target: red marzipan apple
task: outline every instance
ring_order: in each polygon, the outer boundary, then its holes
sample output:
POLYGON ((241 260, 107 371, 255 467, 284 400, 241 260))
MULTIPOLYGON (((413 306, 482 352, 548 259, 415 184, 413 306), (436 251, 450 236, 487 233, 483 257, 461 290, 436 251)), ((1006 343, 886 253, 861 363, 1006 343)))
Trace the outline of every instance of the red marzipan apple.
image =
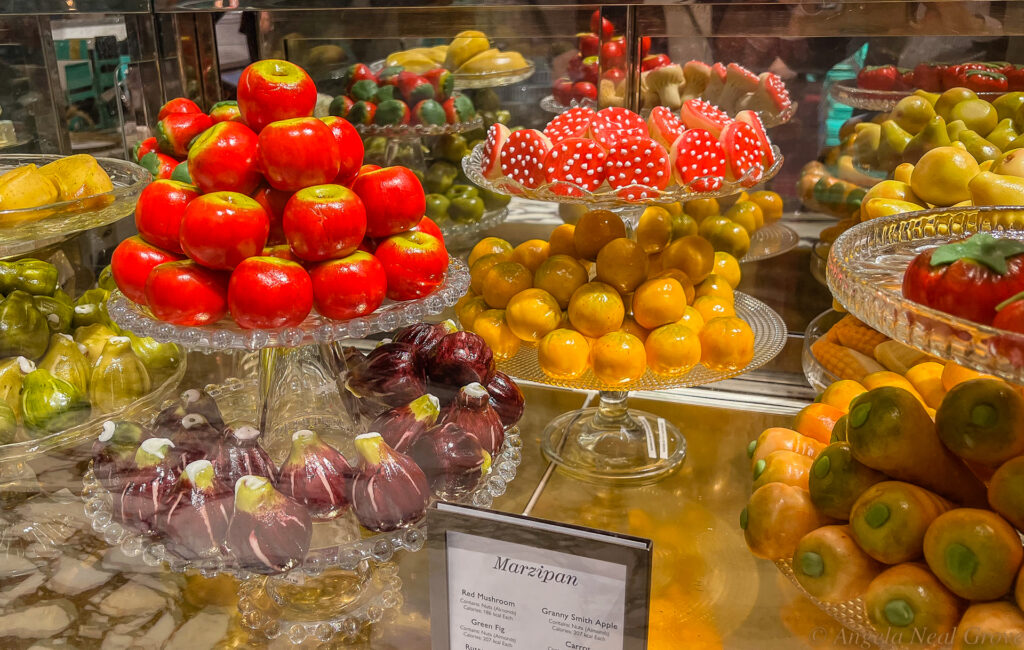
POLYGON ((316 307, 319 313, 328 318, 339 320, 345 320, 369 314, 380 306, 386 294, 387 284, 385 273, 381 262, 372 254, 362 251, 356 251, 346 257, 327 261, 310 268, 316 307))
POLYGON ((622 43, 614 41, 610 41, 602 44, 599 60, 602 69, 606 69, 616 67, 623 67, 625 63, 625 49, 622 43))
POLYGON ((587 99, 597 101, 598 91, 595 85, 585 81, 573 83, 572 92, 573 99, 580 101, 587 99))
POLYGON ((371 237, 380 238, 406 231, 418 223, 425 213, 425 194, 422 186, 413 172, 406 167, 394 166, 359 174, 352 185, 352 189, 362 200, 366 210, 366 234, 371 237))
POLYGON ((235 192, 217 192, 201 196, 191 202, 187 208, 181 223, 180 238, 182 249, 192 259, 208 268, 229 270, 234 268, 245 259, 260 254, 266 244, 269 231, 269 217, 261 205, 251 197, 235 192))
POLYGON ((275 328, 298 325, 306 318, 313 306, 313 288, 309 274, 300 264, 271 256, 256 256, 248 258, 238 265, 232 273, 228 287, 228 303, 230 313, 239 326, 246 329, 261 328, 275 328))
POLYGON ((215 124, 198 136, 189 149, 187 160, 190 179, 205 193, 220 191, 233 191, 249 194, 259 185, 261 178, 257 158, 257 136, 250 128, 238 122, 227 121, 215 124))
POLYGON ((111 260, 111 272, 119 290, 132 301, 141 305, 147 305, 145 289, 147 278, 154 267, 165 263, 181 260, 181 256, 169 252, 148 243, 138 236, 133 236, 122 241, 113 252, 111 260))
POLYGON ((341 148, 331 128, 318 118, 296 118, 274 122, 266 126, 259 134, 258 156, 260 169, 271 186, 282 191, 295 191, 308 187, 330 183, 338 176, 341 163, 341 148))
POLYGON ((270 229, 268 239, 268 245, 286 244, 286 240, 283 229, 282 222, 284 208, 288 201, 294 193, 278 190, 264 184, 258 187, 251 195, 266 211, 270 220, 270 229))
POLYGON ((600 38, 597 34, 588 32, 577 33, 578 45, 578 52, 584 57, 598 55, 600 47, 600 38))
POLYGON ((183 97, 179 97, 170 100, 163 105, 158 113, 157 121, 164 119, 167 115, 175 113, 203 113, 202 109, 192 100, 183 97))
POLYGON ((387 281, 387 297, 397 301, 408 300, 425 296, 442 283, 448 264, 448 254, 441 240, 431 235, 421 232, 400 233, 387 238, 377 246, 374 254, 383 266, 387 281))
POLYGON ((593 12, 590 19, 590 26, 591 32, 603 34, 604 39, 611 39, 614 33, 614 25, 609 19, 601 17, 601 11, 598 9, 593 12))
POLYGON ((317 92, 314 82, 302 68, 290 62, 276 59, 268 59, 253 63, 244 69, 239 79, 237 91, 237 100, 242 117, 248 126, 258 133, 271 122, 293 118, 311 116, 317 99, 317 92))
POLYGON ((326 184, 303 189, 297 192, 288 200, 284 210, 282 224, 288 242, 294 254, 301 259, 314 262, 346 256, 356 250, 366 231, 366 215, 363 203, 355 193, 342 185, 326 184))
POLYGON ((557 79, 552 88, 552 94, 556 102, 566 107, 572 100, 572 92, 573 82, 569 79, 565 77, 557 79))
POLYGON ((443 245, 444 241, 443 234, 439 226, 432 219, 427 216, 423 216, 419 223, 407 232, 423 232, 439 239, 443 245))
POLYGON ((352 124, 343 118, 333 115, 320 118, 331 130, 338 142, 341 154, 339 172, 334 182, 347 186, 355 177, 363 163, 364 153, 364 145, 361 137, 352 124))
POLYGON ((198 188, 193 185, 168 179, 158 179, 147 186, 140 194, 135 211, 135 223, 140 236, 148 243, 174 253, 182 253, 179 237, 180 225, 187 205, 201 194, 198 188))
POLYGON ((653 55, 648 55, 643 57, 641 63, 641 71, 647 71, 666 66, 671 65, 671 60, 666 54, 655 54, 653 55))
POLYGON ((227 293, 228 277, 226 273, 205 268, 190 260, 184 260, 160 264, 150 272, 146 282, 145 289, 148 305, 154 316, 160 320, 183 326, 201 326, 216 322, 227 314, 227 293))

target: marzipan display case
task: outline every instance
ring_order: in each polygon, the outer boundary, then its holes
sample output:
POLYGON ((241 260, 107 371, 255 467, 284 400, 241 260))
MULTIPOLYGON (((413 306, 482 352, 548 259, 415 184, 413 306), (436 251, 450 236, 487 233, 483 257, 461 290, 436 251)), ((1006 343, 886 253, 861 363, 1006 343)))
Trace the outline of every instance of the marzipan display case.
POLYGON ((618 4, 378 1, 0 0, 0 648, 576 648, 581 649, 1024 648, 1024 4, 1009 1, 721 2, 618 4))

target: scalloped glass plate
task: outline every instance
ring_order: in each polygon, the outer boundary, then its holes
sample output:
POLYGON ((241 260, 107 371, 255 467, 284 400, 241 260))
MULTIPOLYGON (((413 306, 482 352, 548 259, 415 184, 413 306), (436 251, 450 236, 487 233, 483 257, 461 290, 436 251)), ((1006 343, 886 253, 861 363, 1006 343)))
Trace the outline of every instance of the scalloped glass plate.
POLYGON ((850 638, 856 638, 858 645, 862 642, 869 643, 878 648, 888 650, 893 646, 874 630, 867 616, 864 602, 861 598, 837 603, 826 603, 809 594, 797 580, 789 560, 776 560, 774 563, 780 572, 787 577, 802 595, 807 598, 816 606, 842 625, 852 633, 850 638))
POLYGON ((786 339, 786 327, 781 317, 767 305, 748 295, 736 291, 735 296, 735 313, 750 325, 755 337, 753 358, 745 367, 727 371, 713 371, 700 364, 679 377, 665 377, 657 375, 649 370, 638 380, 629 384, 613 385, 603 383, 589 370, 580 378, 573 380, 561 380, 548 377, 539 366, 536 347, 524 345, 512 359, 498 363, 499 369, 515 379, 578 390, 626 391, 645 390, 660 390, 698 386, 734 377, 756 369, 771 361, 781 351, 786 339))
POLYGON ((776 161, 756 182, 750 182, 753 169, 737 181, 723 183, 719 190, 712 192, 697 192, 688 188, 702 179, 696 179, 688 186, 672 186, 660 191, 635 184, 614 190, 604 184, 594 193, 566 181, 559 184, 573 187, 580 192, 580 196, 567 196, 552 192, 549 184, 533 189, 527 188, 513 180, 505 178, 497 181, 488 180, 482 175, 484 143, 476 145, 469 155, 463 158, 462 165, 464 172, 473 183, 494 192, 535 200, 552 202, 586 204, 594 208, 665 203, 729 196, 759 184, 765 183, 777 174, 783 163, 783 157, 778 147, 773 145, 776 161), (629 202, 618 194, 632 188, 641 189, 653 196, 641 201, 629 202))
POLYGON ((332 575, 330 569, 319 576, 299 581, 295 585, 275 584, 275 578, 260 577, 247 580, 240 585, 238 606, 243 625, 271 640, 282 637, 295 646, 308 641, 354 643, 369 626, 382 621, 395 614, 403 602, 402 581, 398 574, 398 566, 393 563, 385 563, 367 568, 368 575, 361 581, 351 575, 332 575), (301 594, 299 598, 290 598, 292 589, 301 594))
POLYGON ((828 285, 834 296, 845 308, 871 327, 924 353, 955 362, 983 373, 993 374, 1014 383, 1024 383, 1024 335, 975 323, 913 302, 902 297, 902 281, 907 266, 916 255, 923 250, 983 231, 995 232, 1007 237, 1024 240, 1024 206, 995 206, 993 207, 941 208, 876 219, 856 225, 842 234, 832 246, 828 261, 828 285))
POLYGON ((816 317, 809 323, 804 335, 804 339, 801 356, 802 368, 806 379, 813 389, 819 392, 823 391, 831 384, 840 379, 822 365, 813 353, 812 346, 815 342, 827 334, 828 330, 845 315, 830 308, 816 317))
POLYGON ((469 287, 469 272, 465 262, 455 257, 451 257, 444 281, 433 293, 422 298, 401 302, 387 301, 370 315, 345 321, 332 320, 313 312, 298 326, 273 329, 242 329, 233 320, 226 318, 212 325, 200 327, 179 326, 156 319, 147 308, 136 304, 115 289, 108 303, 108 313, 117 325, 140 336, 148 336, 162 342, 174 342, 191 349, 211 351, 235 349, 255 350, 271 347, 294 347, 317 343, 327 343, 350 338, 363 338, 375 332, 395 330, 406 325, 422 321, 425 316, 437 314, 456 303, 469 287))
POLYGON ((799 243, 799 237, 795 231, 780 222, 776 221, 757 230, 750 239, 750 247, 748 251, 738 262, 747 263, 765 260, 781 255, 790 251, 799 243))
MULTIPOLYGON (((545 111, 558 114, 562 113, 572 108, 580 106, 585 106, 596 109, 598 104, 595 101, 587 99, 582 101, 572 100, 568 106, 561 104, 551 95, 546 95, 540 102, 540 107, 545 111)), ((767 120, 759 113, 765 128, 771 128, 782 125, 790 121, 795 114, 799 103, 793 102, 789 107, 767 120)), ((648 116, 652 108, 646 107, 641 109, 641 115, 648 116)))
MULTIPOLYGON (((315 522, 313 528, 313 544, 303 561, 285 574, 299 580, 301 575, 317 576, 330 566, 354 570, 363 559, 381 563, 389 561, 397 550, 419 551, 426 541, 426 518, 393 531, 375 533, 360 526, 350 510, 338 518, 324 522, 315 522)), ((236 566, 229 553, 196 560, 186 560, 167 548, 159 537, 144 535, 124 527, 113 519, 111 494, 96 480, 91 464, 84 477, 82 498, 86 501, 85 509, 94 529, 111 545, 118 545, 129 557, 142 554, 144 561, 152 565, 166 563, 174 572, 197 570, 208 576, 225 571, 241 578, 253 577, 248 571, 236 566)), ((503 446, 493 459, 491 469, 474 490, 455 501, 485 508, 490 507, 494 499, 505 493, 508 483, 515 478, 522 456, 522 442, 518 428, 514 426, 506 429, 503 446)), ((206 386, 205 391, 216 399, 226 422, 240 420, 251 421, 258 408, 259 397, 255 382, 230 379, 223 384, 206 386)), ((318 415, 310 415, 309 419, 319 422, 316 426, 295 426, 294 430, 311 427, 345 452, 343 440, 333 440, 318 415)), ((276 463, 284 460, 270 450, 276 463)))
POLYGON ((0 462, 28 459, 43 453, 73 445, 84 440, 98 435, 104 422, 114 419, 134 419, 146 417, 171 397, 184 376, 186 369, 185 354, 173 373, 146 395, 119 410, 107 413, 96 414, 86 422, 57 433, 50 434, 40 438, 0 445, 0 462))
POLYGON ((504 207, 484 213, 479 221, 466 223, 451 221, 444 222, 440 227, 444 236, 446 247, 450 250, 464 250, 476 244, 479 238, 480 234, 503 223, 509 215, 508 207, 504 207))
POLYGON ((380 136, 400 138, 414 138, 459 133, 481 128, 484 120, 479 115, 468 121, 441 125, 419 124, 385 125, 369 125, 357 124, 353 125, 360 134, 365 137, 372 136, 380 136))
MULTIPOLYGON (((127 161, 108 158, 96 158, 102 168, 107 172, 114 186, 113 190, 90 197, 56 203, 37 208, 14 210, 0 210, 0 256, 6 255, 6 249, 17 247, 21 250, 26 244, 39 240, 50 240, 57 237, 110 224, 132 214, 140 192, 152 181, 152 175, 143 167, 127 161)), ((59 155, 35 154, 0 154, 0 174, 22 165, 33 164, 41 166, 66 157, 59 155)))
MULTIPOLYGON (((856 80, 840 80, 831 86, 829 90, 830 96, 837 101, 850 107, 874 111, 891 111, 901 99, 914 94, 915 90, 887 91, 863 89, 856 86, 856 80)), ((976 93, 979 98, 991 101, 1006 93, 1000 92, 980 92, 976 93)))
POLYGON ((527 66, 511 70, 476 73, 464 73, 452 72, 455 89, 475 89, 500 87, 510 85, 527 79, 534 74, 535 68, 533 62, 527 62, 527 66))

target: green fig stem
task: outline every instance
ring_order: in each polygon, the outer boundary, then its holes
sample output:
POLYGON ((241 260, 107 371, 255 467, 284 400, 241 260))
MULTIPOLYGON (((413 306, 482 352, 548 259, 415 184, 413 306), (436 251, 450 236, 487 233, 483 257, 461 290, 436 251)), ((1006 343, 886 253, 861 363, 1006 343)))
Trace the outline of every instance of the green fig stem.
POLYGON ((357 451, 366 462, 371 465, 380 465, 386 453, 385 449, 387 445, 380 434, 376 432, 371 432, 356 436, 354 443, 357 451))
POLYGON ((185 468, 183 474, 192 486, 201 490, 206 491, 212 488, 214 479, 214 469, 210 460, 201 459, 189 463, 185 468))
POLYGON ((439 399, 431 394, 427 393, 412 401, 409 405, 411 411, 416 420, 431 424, 436 421, 439 414, 440 406, 439 399))
POLYGON ((266 477, 250 475, 239 477, 235 485, 235 510, 252 513, 274 500, 276 492, 266 477))
POLYGON ((142 468, 149 467, 161 464, 165 460, 168 450, 174 447, 173 442, 165 438, 149 438, 141 443, 135 457, 135 463, 137 467, 142 468))

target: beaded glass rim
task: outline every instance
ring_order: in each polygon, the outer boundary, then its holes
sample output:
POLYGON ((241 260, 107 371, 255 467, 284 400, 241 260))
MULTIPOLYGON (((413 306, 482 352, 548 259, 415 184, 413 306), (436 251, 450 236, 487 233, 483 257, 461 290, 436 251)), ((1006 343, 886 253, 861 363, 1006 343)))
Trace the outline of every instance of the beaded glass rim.
POLYGON ((759 184, 765 183, 776 175, 782 167, 783 157, 778 147, 772 144, 775 161, 756 181, 751 180, 753 173, 752 169, 736 181, 723 181, 720 189, 710 192, 700 192, 690 189, 695 185, 707 179, 701 178, 695 179, 685 186, 671 186, 662 191, 636 184, 614 189, 602 185, 602 189, 592 192, 568 181, 559 181, 557 185, 572 188, 579 195, 568 196, 551 191, 552 184, 544 184, 537 188, 528 188, 509 178, 490 180, 482 175, 484 143, 479 143, 462 161, 463 171, 474 184, 500 194, 507 194, 533 200, 563 203, 585 204, 594 208, 669 203, 698 199, 731 196, 759 184), (630 201, 619 195, 631 189, 641 190, 650 196, 638 201, 630 201))
POLYGON ((427 296, 409 301, 395 302, 388 300, 374 312, 366 316, 343 321, 332 320, 313 312, 298 326, 273 329, 242 329, 228 317, 212 325, 197 327, 179 326, 156 319, 148 309, 133 302, 117 290, 113 291, 107 305, 111 319, 120 327, 141 336, 148 336, 162 342, 173 342, 190 349, 211 352, 226 350, 257 350, 269 347, 296 347, 309 344, 329 343, 345 339, 360 339, 377 332, 388 332, 423 320, 426 316, 435 315, 456 304, 469 287, 470 277, 466 262, 450 256, 448 269, 441 285, 427 296))
MULTIPOLYGON (((581 101, 572 100, 569 105, 560 104, 552 95, 548 95, 540 100, 540 107, 547 112, 559 114, 571 109, 582 106, 597 109, 597 102, 587 99, 581 101)), ((760 111, 756 111, 766 129, 780 126, 789 122, 795 114, 798 106, 798 102, 792 102, 786 109, 766 118, 760 111)), ((652 108, 642 108, 640 114, 646 117, 651 112, 652 108)))
POLYGON ((920 251, 980 232, 991 232, 1024 241, 1024 206, 994 206, 987 207, 939 208, 874 219, 854 226, 840 235, 831 247, 827 265, 828 286, 842 306, 866 324, 891 338, 931 355, 1016 383, 1024 383, 1024 365, 1015 366, 1005 349, 1024 350, 1024 335, 969 321, 903 298, 901 289, 906 267, 920 251))
MULTIPOLYGON (((864 89, 856 86, 856 80, 850 79, 835 82, 830 86, 829 95, 838 102, 854 108, 876 111, 891 111, 899 101, 904 98, 915 94, 915 90, 893 90, 889 91, 864 89)), ((980 98, 991 101, 1006 93, 1002 92, 983 92, 974 93, 980 98)))
MULTIPOLYGON (((196 560, 187 560, 170 551, 159 539, 133 531, 113 520, 112 494, 96 479, 91 462, 84 477, 82 497, 85 502, 85 511, 93 529, 111 546, 118 546, 129 557, 140 556, 150 566, 165 564, 174 572, 198 571, 207 578, 226 572, 244 580, 257 575, 236 567, 230 557, 222 555, 196 560)), ((426 517, 396 530, 370 534, 359 539, 309 550, 302 563, 285 573, 299 572, 315 577, 331 566, 353 571, 364 560, 380 563, 390 561, 397 550, 419 551, 426 543, 426 517)), ((504 494, 510 481, 514 480, 522 459, 522 440, 518 426, 506 428, 502 447, 492 460, 491 468, 474 490, 454 501, 483 508, 490 508, 494 499, 504 494)), ((215 399, 232 391, 255 390, 255 382, 232 378, 222 384, 205 386, 204 390, 215 399)), ((159 410, 151 412, 150 418, 155 417, 159 410)), ((171 399, 164 406, 175 403, 171 399)))

